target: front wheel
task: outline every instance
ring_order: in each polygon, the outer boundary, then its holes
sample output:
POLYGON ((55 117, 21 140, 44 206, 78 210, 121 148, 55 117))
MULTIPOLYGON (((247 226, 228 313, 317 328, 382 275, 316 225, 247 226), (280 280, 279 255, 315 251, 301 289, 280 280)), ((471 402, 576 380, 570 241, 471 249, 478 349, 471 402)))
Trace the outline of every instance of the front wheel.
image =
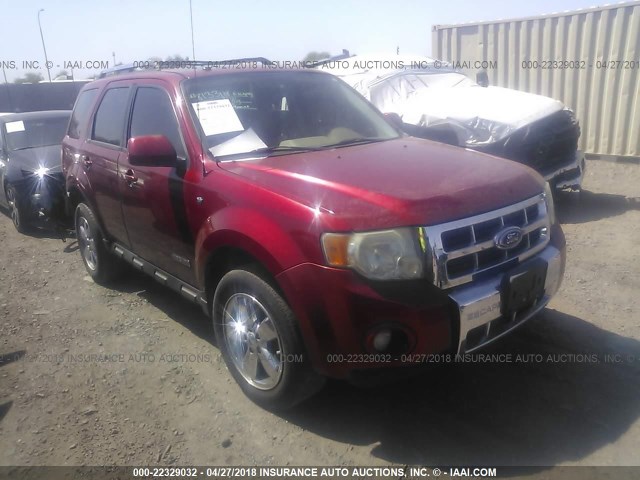
POLYGON ((123 268, 123 264, 121 260, 109 252, 105 244, 103 235, 95 216, 89 207, 85 203, 81 203, 76 207, 75 218, 76 236, 81 256, 87 271, 93 280, 99 284, 107 284, 116 278, 121 272, 123 268))
POLYGON ((17 231, 24 234, 29 232, 28 216, 22 204, 22 200, 20 198, 16 189, 13 185, 8 185, 6 189, 6 196, 9 209, 9 214, 17 231))
POLYGON ((322 387, 324 379, 311 368, 293 313, 279 293, 268 283, 260 277, 246 270, 234 270, 227 273, 221 280, 215 292, 213 303, 213 324, 221 353, 229 370, 246 395, 254 402, 268 409, 284 409, 292 407, 309 397, 322 387))

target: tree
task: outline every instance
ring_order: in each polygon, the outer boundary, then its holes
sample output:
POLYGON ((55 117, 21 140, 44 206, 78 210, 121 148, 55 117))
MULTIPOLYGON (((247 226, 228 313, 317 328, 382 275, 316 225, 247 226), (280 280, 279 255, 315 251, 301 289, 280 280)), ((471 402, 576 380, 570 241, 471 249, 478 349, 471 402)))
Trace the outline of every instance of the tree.
POLYGON ((30 83, 38 83, 44 79, 42 74, 38 72, 28 72, 22 77, 16 78, 13 82, 17 84, 30 83))
POLYGON ((189 57, 184 57, 180 55, 177 54, 172 56, 171 55, 166 57, 165 61, 175 62, 188 61, 189 61, 189 57))
POLYGON ((304 57, 302 61, 305 62, 314 62, 332 57, 330 53, 326 51, 316 52, 318 51, 311 51, 304 57))
POLYGON ((61 70, 54 76, 53 77, 54 81, 56 79, 68 79, 71 77, 67 71, 68 70, 61 70))

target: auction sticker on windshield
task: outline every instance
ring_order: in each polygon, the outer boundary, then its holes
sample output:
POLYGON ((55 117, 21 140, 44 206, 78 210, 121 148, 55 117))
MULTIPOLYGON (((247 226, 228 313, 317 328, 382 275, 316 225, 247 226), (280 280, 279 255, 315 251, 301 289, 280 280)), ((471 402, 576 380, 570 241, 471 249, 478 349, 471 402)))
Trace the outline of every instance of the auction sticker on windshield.
POLYGON ((204 132, 206 136, 245 130, 244 129, 229 99, 224 99, 220 100, 213 100, 198 102, 192 104, 200 121, 204 132))
POLYGON ((13 121, 15 122, 10 122, 6 123, 6 130, 7 134, 17 132, 25 131, 25 129, 23 121, 13 121))

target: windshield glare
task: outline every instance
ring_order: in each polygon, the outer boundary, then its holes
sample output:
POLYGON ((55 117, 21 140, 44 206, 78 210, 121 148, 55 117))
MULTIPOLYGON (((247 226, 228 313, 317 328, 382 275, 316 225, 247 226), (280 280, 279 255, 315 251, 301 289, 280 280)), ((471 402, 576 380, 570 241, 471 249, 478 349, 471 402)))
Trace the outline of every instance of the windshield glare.
POLYGON ((45 146, 61 144, 63 138, 66 132, 69 120, 69 116, 55 117, 23 120, 10 122, 5 123, 5 129, 8 149, 12 151, 45 146))
POLYGON ((366 141, 379 141, 397 138, 399 134, 363 97, 332 75, 307 72, 245 72, 245 73, 214 76, 192 79, 185 82, 185 94, 193 110, 194 117, 202 129, 207 146, 213 155, 219 157, 263 151, 272 154, 281 154, 299 149, 317 149, 328 148, 366 141))

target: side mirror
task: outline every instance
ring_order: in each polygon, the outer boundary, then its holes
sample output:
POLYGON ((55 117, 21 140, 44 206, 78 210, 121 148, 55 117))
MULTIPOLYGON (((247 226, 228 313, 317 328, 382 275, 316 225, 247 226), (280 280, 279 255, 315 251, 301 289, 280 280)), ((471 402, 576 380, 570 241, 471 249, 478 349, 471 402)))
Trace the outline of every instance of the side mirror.
POLYGON ((398 113, 393 112, 389 112, 391 113, 385 113, 384 116, 387 121, 393 126, 398 129, 402 131, 403 129, 403 122, 401 118, 398 113))
POLYGON ((488 87, 489 85, 489 80, 488 75, 486 70, 482 70, 476 73, 476 83, 481 86, 484 87, 488 87))
POLYGON ((173 167, 177 166, 178 161, 176 152, 170 141, 163 135, 149 135, 130 138, 128 143, 129 161, 130 165, 147 166, 156 166, 173 167))

